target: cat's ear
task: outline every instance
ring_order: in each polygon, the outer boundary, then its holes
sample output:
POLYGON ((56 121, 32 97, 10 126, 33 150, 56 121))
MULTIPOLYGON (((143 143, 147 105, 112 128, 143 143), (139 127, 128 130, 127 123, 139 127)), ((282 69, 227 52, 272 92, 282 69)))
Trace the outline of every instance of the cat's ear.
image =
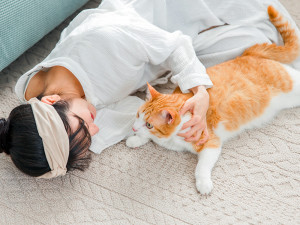
POLYGON ((161 109, 161 115, 164 120, 165 118, 165 123, 170 124, 172 124, 174 121, 175 116, 175 112, 171 110, 167 109, 163 109, 162 111, 161 109))
POLYGON ((146 95, 146 99, 149 100, 153 99, 160 95, 161 94, 157 91, 147 82, 148 90, 146 95))

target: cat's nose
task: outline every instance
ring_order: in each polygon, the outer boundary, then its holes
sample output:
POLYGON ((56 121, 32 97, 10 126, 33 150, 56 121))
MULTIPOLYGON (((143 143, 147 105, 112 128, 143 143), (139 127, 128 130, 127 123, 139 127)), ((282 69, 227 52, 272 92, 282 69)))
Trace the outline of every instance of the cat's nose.
POLYGON ((132 129, 135 133, 137 130, 133 127, 132 128, 132 129))

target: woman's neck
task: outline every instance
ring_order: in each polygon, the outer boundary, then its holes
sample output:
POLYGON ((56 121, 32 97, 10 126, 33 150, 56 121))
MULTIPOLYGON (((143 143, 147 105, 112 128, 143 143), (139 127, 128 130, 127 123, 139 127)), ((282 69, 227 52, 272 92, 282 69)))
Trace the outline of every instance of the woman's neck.
POLYGON ((45 96, 49 95, 58 94, 62 99, 79 98, 84 98, 84 92, 82 87, 80 83, 76 77, 70 71, 63 67, 59 66, 55 66, 51 68, 46 72, 44 71, 39 71, 30 81, 27 87, 25 94, 25 99, 28 100, 34 97, 36 97, 42 94, 45 96))

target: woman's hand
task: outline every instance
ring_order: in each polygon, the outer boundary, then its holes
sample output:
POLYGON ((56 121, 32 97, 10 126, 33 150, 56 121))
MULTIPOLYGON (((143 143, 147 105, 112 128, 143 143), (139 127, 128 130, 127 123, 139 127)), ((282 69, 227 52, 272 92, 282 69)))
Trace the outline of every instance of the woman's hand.
POLYGON ((181 115, 183 115, 188 111, 192 112, 192 117, 189 121, 184 124, 183 125, 181 130, 183 130, 189 127, 191 127, 191 129, 185 133, 180 133, 176 135, 186 138, 185 139, 185 141, 192 142, 198 141, 196 144, 198 145, 203 144, 208 140, 209 136, 207 128, 206 118, 206 114, 209 106, 209 96, 204 86, 198 86, 191 89, 191 90, 194 94, 194 96, 185 102, 185 103, 180 112, 181 115), (203 131, 204 136, 202 137, 200 141, 199 139, 203 131))

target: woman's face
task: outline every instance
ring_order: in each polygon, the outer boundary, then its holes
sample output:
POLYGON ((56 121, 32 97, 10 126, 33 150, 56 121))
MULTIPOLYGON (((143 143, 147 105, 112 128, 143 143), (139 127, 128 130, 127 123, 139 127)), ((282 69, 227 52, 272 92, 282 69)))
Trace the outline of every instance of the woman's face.
MULTIPOLYGON (((84 120, 85 124, 88 129, 91 136, 92 136, 99 132, 99 128, 94 124, 94 119, 96 116, 96 110, 94 106, 85 100, 81 98, 73 98, 69 100, 68 101, 69 105, 69 109, 68 116, 69 122, 72 132, 74 132, 78 129, 79 125, 79 119, 75 117, 77 116, 84 120)), ((51 105, 60 100, 62 98, 58 95, 47 95, 42 98, 41 101, 47 104, 51 105)))
POLYGON ((74 116, 76 115, 84 120, 85 124, 88 129, 91 136, 92 136, 99 132, 99 128, 95 123, 94 125, 94 120, 96 116, 96 110, 94 106, 85 100, 81 98, 75 98, 68 101, 70 105, 69 110, 68 116, 70 125, 73 132, 77 130, 79 126, 79 120, 74 116))

